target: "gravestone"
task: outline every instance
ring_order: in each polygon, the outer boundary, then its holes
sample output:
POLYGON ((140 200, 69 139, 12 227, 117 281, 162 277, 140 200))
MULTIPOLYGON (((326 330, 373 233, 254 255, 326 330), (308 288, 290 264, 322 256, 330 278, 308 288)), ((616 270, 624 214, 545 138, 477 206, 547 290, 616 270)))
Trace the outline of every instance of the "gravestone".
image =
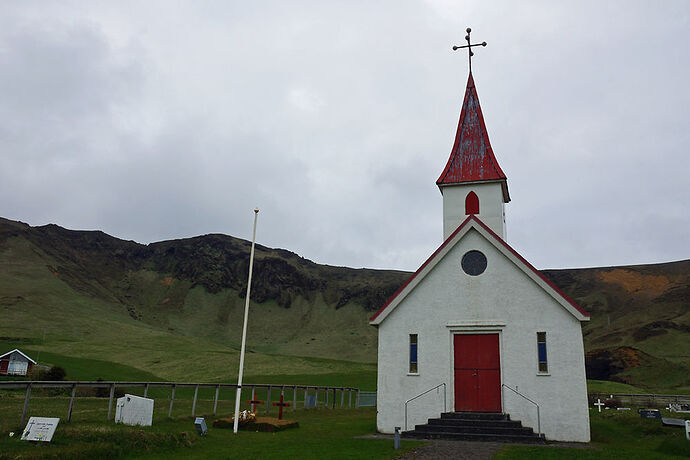
POLYGON ((207 428, 205 420, 203 417, 197 417, 195 420, 195 426, 197 430, 198 433, 202 436, 206 436, 207 432, 207 428))
POLYGON ((133 395, 126 394, 117 400, 115 419, 115 423, 122 423, 126 425, 152 426, 153 406, 154 400, 133 395))
POLYGON ((656 419, 661 419, 662 417, 660 411, 657 409, 639 409, 638 412, 640 414, 641 418, 656 419))
POLYGON ((305 407, 308 408, 315 408, 317 407, 317 403, 316 396, 314 395, 307 395, 305 401, 305 407))
POLYGON ((601 402, 600 398, 599 400, 598 398, 596 403, 593 405, 598 407, 598 412, 602 412, 601 411, 602 406, 605 406, 605 403, 601 402))
POLYGON ((663 425, 668 426, 686 427, 685 419, 670 418, 662 417, 661 420, 663 425))
POLYGON ((30 417, 26 427, 22 433, 21 440, 49 442, 51 441, 57 426, 59 422, 60 418, 34 417, 30 417))
POLYGON ((688 404, 682 404, 672 403, 670 404, 669 405, 668 410, 672 412, 685 413, 690 413, 690 405, 688 404))
POLYGON ((690 441, 690 420, 686 420, 685 422, 686 438, 686 439, 690 441))

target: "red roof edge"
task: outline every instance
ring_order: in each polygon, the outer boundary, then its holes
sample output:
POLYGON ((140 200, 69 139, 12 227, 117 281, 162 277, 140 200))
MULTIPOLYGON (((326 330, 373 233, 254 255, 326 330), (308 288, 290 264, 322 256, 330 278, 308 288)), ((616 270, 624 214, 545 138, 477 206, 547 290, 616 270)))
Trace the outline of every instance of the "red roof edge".
POLYGON ((375 320, 386 308, 402 291, 421 271, 450 241, 474 216, 470 215, 463 222, 436 250, 415 272, 415 273, 408 278, 403 285, 401 285, 379 310, 370 317, 369 321, 375 320))
POLYGON ((370 317, 369 322, 374 321, 395 299, 413 279, 417 277, 422 270, 456 235, 462 229, 467 225, 470 220, 474 220, 485 230, 499 242, 553 289, 558 294, 579 312, 588 318, 591 315, 580 306, 530 263, 478 218, 474 215, 469 215, 463 222, 436 250, 406 281, 386 302, 381 308, 370 317))

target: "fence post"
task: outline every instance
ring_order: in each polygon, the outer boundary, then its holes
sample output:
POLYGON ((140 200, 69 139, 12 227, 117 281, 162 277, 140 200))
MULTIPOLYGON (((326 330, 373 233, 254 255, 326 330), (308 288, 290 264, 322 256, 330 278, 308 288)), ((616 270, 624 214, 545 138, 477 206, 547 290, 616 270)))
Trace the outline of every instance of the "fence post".
POLYGON ((351 408, 352 406, 352 388, 349 388, 348 391, 348 408, 351 408))
MULTIPOLYGON (((325 408, 328 409, 329 407, 329 392, 327 388, 325 391, 325 408)), ((335 400, 335 394, 333 399, 335 400)))
POLYGON ((172 384, 171 398, 170 402, 168 418, 172 418, 173 403, 174 403, 175 396, 176 384, 172 384))
POLYGON ((356 399, 355 408, 358 409, 360 408, 360 390, 358 387, 356 395, 356 399))
POLYGON ((318 409, 319 402, 318 399, 319 391, 318 387, 315 387, 315 408, 318 409))
POLYGON ((193 400, 192 409, 192 417, 194 417, 196 412, 196 407, 199 385, 197 384, 195 388, 193 400))
POLYGON ((293 388, 293 411, 296 411, 297 401, 297 388, 295 385, 293 388))
POLYGON ((67 421, 70 422, 72 414, 74 401, 76 393, 77 384, 75 382, 72 387, 72 391, 68 409, 67 421))
POLYGON ((110 384, 109 401, 108 412, 107 416, 107 420, 111 420, 112 406, 114 395, 115 385, 116 384, 112 383, 110 384))
POLYGON ((142 395, 146 398, 148 393, 149 387, 149 383, 146 383, 144 389, 144 395, 142 395))
POLYGON ((23 428, 24 427, 28 410, 29 403, 31 391, 32 383, 28 383, 27 387, 26 392, 25 400, 20 424, 23 428))
POLYGON ((271 402, 271 391, 272 387, 270 384, 267 389, 267 395, 266 410, 266 414, 269 414, 271 402))
POLYGON ((217 412, 217 408, 218 400, 219 395, 220 385, 217 385, 215 393, 214 403, 213 414, 215 416, 217 412))
POLYGON ((304 394, 304 407, 307 408, 308 391, 308 387, 305 387, 304 394))
POLYGON ((343 408, 344 406, 344 388, 341 388, 341 399, 340 408, 343 408))

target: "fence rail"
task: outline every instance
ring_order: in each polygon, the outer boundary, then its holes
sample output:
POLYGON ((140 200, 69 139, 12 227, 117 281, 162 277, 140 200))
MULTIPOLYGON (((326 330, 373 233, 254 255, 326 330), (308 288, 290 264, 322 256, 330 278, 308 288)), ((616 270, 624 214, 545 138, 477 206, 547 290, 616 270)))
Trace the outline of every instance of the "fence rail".
POLYGON ((690 404, 690 395, 668 395, 646 394, 632 394, 610 393, 589 393, 589 397, 590 401, 595 401, 598 399, 606 400, 611 398, 619 400, 622 404, 626 404, 631 406, 664 407, 670 404, 690 404))
MULTIPOLYGON (((112 418, 112 409, 116 388, 131 388, 140 387, 144 389, 143 396, 147 397, 149 389, 153 387, 171 388, 168 418, 172 417, 176 389, 180 387, 194 388, 191 416, 196 416, 197 399, 199 388, 216 388, 213 406, 213 416, 217 412, 219 393, 221 388, 237 390, 238 384, 222 383, 171 382, 131 382, 109 381, 6 381, 0 383, 0 390, 25 390, 25 399, 21 417, 20 425, 23 426, 27 416, 32 389, 45 388, 53 389, 58 388, 72 389, 67 414, 67 422, 71 419, 78 388, 98 388, 109 389, 107 421, 112 418)), ((297 409, 298 391, 304 391, 304 406, 307 407, 308 397, 313 390, 317 407, 319 403, 319 392, 322 392, 324 401, 323 407, 329 408, 329 398, 331 402, 331 407, 335 409, 338 405, 336 395, 340 392, 339 408, 346 407, 351 408, 353 403, 353 391, 355 395, 354 400, 355 408, 359 408, 360 389, 351 387, 336 387, 305 385, 260 384, 243 384, 240 389, 251 389, 252 401, 256 396, 257 389, 266 389, 265 410, 266 414, 270 413, 272 390, 280 390, 280 395, 287 399, 286 391, 292 391, 292 411, 297 409)))

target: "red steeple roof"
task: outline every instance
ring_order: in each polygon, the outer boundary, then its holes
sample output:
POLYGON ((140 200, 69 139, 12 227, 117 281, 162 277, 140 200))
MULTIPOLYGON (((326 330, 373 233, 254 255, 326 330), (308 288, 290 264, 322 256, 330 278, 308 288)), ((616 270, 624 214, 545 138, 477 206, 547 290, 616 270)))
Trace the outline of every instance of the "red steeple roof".
POLYGON ((503 194, 505 203, 510 200, 508 193, 505 175, 501 169, 493 153, 484 121, 473 77, 470 72, 454 144, 448 162, 436 183, 440 186, 470 182, 502 181, 503 194))

